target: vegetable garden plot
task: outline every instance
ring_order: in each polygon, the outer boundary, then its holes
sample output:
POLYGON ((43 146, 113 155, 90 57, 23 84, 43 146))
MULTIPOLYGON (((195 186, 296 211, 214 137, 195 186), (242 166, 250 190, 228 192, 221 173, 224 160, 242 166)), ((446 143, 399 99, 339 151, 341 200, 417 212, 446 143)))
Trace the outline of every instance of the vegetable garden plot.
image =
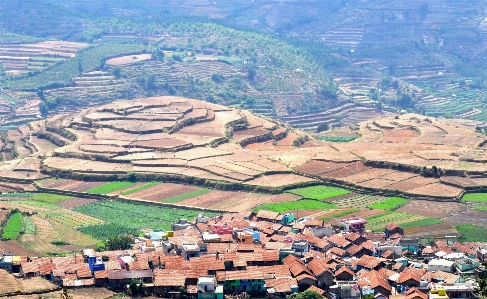
POLYGON ((366 228, 375 231, 382 231, 387 223, 393 222, 400 226, 409 222, 425 219, 427 217, 407 213, 393 212, 383 214, 369 217, 366 219, 368 223, 366 224, 366 228))
POLYGON ((426 186, 419 187, 414 189, 408 190, 409 193, 422 195, 426 195, 436 197, 455 197, 460 195, 463 190, 459 188, 439 183, 434 183, 426 186))
POLYGON ((336 205, 341 208, 348 208, 346 207, 355 208, 366 208, 366 207, 371 205, 382 201, 386 199, 387 198, 383 196, 379 196, 364 194, 358 194, 356 196, 338 200, 332 202, 336 205))
POLYGON ((313 186, 309 187, 301 188, 289 190, 286 192, 302 196, 304 198, 319 200, 321 200, 333 197, 348 194, 352 192, 342 188, 327 186, 313 186))
POLYGON ((202 190, 202 188, 187 185, 170 183, 161 183, 151 187, 134 193, 128 194, 128 198, 141 199, 151 201, 163 201, 163 200, 191 192, 202 190))
POLYGON ((455 202, 427 201, 429 200, 412 200, 404 206, 398 209, 397 211, 400 212, 412 213, 425 216, 426 217, 431 217, 442 218, 448 216, 450 212, 466 211, 467 205, 455 202))

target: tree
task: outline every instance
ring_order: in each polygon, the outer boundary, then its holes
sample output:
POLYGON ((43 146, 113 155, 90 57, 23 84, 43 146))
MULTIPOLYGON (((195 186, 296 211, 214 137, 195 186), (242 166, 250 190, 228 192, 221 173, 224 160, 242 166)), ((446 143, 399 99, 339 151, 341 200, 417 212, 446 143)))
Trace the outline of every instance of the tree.
POLYGON ((247 76, 250 81, 254 81, 256 74, 257 73, 255 67, 251 67, 248 69, 247 76))
POLYGON ((299 294, 294 298, 298 299, 324 299, 322 298, 324 297, 315 291, 311 290, 307 290, 299 294))
POLYGON ((73 297, 72 296, 68 294, 68 292, 66 288, 63 288, 62 292, 60 296, 60 299, 73 299, 73 297))
POLYGON ((329 124, 327 123, 320 123, 322 124, 318 125, 317 129, 317 133, 323 132, 324 131, 328 131, 329 129, 329 124))
POLYGON ((487 278, 479 279, 481 278, 477 279, 478 286, 476 289, 476 290, 479 294, 481 298, 486 298, 487 296, 487 278))
POLYGON ((132 237, 126 234, 121 234, 123 235, 116 235, 109 238, 103 243, 98 244, 97 248, 94 250, 99 251, 103 251, 122 250, 126 250, 131 248, 132 246, 132 237))

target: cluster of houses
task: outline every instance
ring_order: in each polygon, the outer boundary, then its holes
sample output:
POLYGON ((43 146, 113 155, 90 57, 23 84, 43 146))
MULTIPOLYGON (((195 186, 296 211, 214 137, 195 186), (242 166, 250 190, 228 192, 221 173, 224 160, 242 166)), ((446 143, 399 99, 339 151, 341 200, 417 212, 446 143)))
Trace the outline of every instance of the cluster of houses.
POLYGON ((135 238, 132 250, 100 252, 87 249, 81 254, 65 257, 20 257, 12 253, 4 253, 0 263, 0 268, 26 279, 33 276, 41 276, 66 288, 79 287, 101 287, 108 286, 113 290, 124 289, 135 280, 137 284, 142 284, 145 292, 160 296, 178 298, 184 292, 188 298, 202 298, 223 299, 225 294, 245 293, 273 298, 283 297, 309 289, 333 299, 388 298, 393 295, 410 299, 469 298, 475 296, 476 288, 475 277, 486 277, 485 269, 481 264, 487 254, 487 244, 450 242, 446 240, 437 241, 429 246, 422 246, 417 239, 405 238, 402 229, 393 223, 387 224, 382 234, 364 230, 365 220, 356 218, 343 220, 340 231, 316 219, 295 219, 292 214, 282 214, 266 211, 260 211, 256 214, 250 212, 225 214, 210 218, 200 215, 194 223, 182 220, 172 225, 172 231, 152 231, 143 238, 135 238))

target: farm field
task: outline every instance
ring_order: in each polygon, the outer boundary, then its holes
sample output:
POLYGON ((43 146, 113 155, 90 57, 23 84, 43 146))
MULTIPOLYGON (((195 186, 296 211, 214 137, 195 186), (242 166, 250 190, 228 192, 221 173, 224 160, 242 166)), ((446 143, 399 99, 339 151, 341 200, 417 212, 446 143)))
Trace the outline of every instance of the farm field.
POLYGON ((465 202, 485 203, 487 203, 487 193, 468 193, 464 195, 461 200, 465 202))
POLYGON ((158 184, 160 182, 151 182, 142 184, 141 185, 134 188, 131 188, 127 190, 121 192, 120 194, 122 195, 126 195, 140 191, 154 186, 158 184))
POLYGON ((391 210, 395 210, 400 207, 404 205, 408 202, 408 200, 403 198, 397 197, 392 197, 380 202, 368 206, 368 208, 374 209, 391 210))
POLYGON ((414 222, 417 221, 423 220, 425 225, 434 224, 438 223, 431 223, 423 219, 426 219, 426 217, 413 214, 404 213, 398 212, 388 212, 386 213, 364 218, 369 222, 366 224, 366 228, 375 231, 382 231, 387 223, 393 222, 398 225, 402 227, 409 223, 413 223, 412 225, 416 227, 421 226, 422 222, 414 222))
POLYGON ((160 202, 166 200, 166 199, 177 198, 177 196, 182 196, 189 193, 196 192, 202 192, 203 189, 198 187, 180 184, 168 183, 161 183, 157 184, 153 184, 147 188, 144 188, 137 191, 126 194, 127 198, 137 199, 141 199, 147 201, 151 201, 160 202))
POLYGON ((442 202, 438 201, 418 200, 410 200, 412 201, 396 210, 399 212, 412 213, 424 216, 426 217, 441 218, 449 216, 451 212, 452 213, 460 211, 465 211, 468 207, 464 204, 456 202, 442 202))
POLYGON ((350 208, 352 209, 348 209, 340 210, 326 214, 326 216, 321 218, 320 219, 324 221, 328 221, 334 219, 344 218, 348 217, 352 217, 352 215, 361 210, 358 208, 350 208))
POLYGON ((383 196, 364 194, 358 194, 354 196, 341 199, 335 200, 333 202, 337 207, 344 208, 348 207, 357 208, 365 208, 367 207, 383 201, 387 198, 383 196))
POLYGON ((116 202, 100 201, 91 204, 75 208, 74 210, 89 216, 104 220, 108 223, 117 223, 128 228, 142 229, 145 228, 161 228, 170 229, 170 224, 181 218, 192 219, 198 215, 198 212, 171 208, 150 206, 146 205, 139 205, 121 202, 116 202))
POLYGON ((479 226, 468 224, 463 224, 461 225, 455 225, 455 227, 462 235, 462 241, 465 242, 487 242, 487 231, 484 226, 479 226))
POLYGON ((350 191, 341 188, 325 186, 310 186, 312 187, 301 188, 289 190, 287 192, 301 196, 304 198, 319 200, 321 200, 350 193, 350 191))
POLYGON ((260 210, 265 210, 277 212, 282 213, 294 211, 299 210, 325 210, 336 209, 336 206, 331 203, 328 203, 317 200, 307 199, 300 199, 302 200, 287 202, 267 204, 263 204, 253 209, 256 212, 260 210))
POLYGON ((127 188, 132 186, 136 184, 134 182, 124 181, 114 181, 116 182, 111 182, 89 189, 85 191, 86 193, 101 194, 108 194, 112 192, 127 188))
POLYGON ((23 230, 22 214, 19 212, 14 212, 10 217, 7 223, 3 228, 2 239, 4 239, 9 240, 7 239, 15 240, 20 234, 23 230))

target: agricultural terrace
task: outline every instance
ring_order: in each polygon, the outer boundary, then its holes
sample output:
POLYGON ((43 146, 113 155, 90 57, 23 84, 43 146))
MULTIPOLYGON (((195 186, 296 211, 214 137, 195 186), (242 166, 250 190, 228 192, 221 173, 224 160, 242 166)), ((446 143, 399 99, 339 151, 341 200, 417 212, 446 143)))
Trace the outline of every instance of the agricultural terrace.
POLYGON ((260 210, 265 210, 277 212, 281 213, 292 212, 298 210, 325 210, 336 209, 336 206, 331 203, 328 203, 317 200, 307 199, 302 199, 297 201, 277 203, 267 204, 263 204, 255 208, 254 211, 257 212, 260 210))
POLYGON ((392 197, 380 202, 374 204, 369 206, 369 208, 374 209, 391 210, 395 210, 402 206, 404 206, 408 201, 409 200, 403 198, 397 197, 392 197))
MULTIPOLYGON (((246 111, 191 99, 176 97, 153 97, 116 102, 70 114, 64 114, 30 124, 29 131, 11 135, 21 139, 24 134, 43 137, 38 139, 51 143, 52 148, 42 160, 36 155, 23 159, 15 159, 0 166, 0 177, 14 177, 29 180, 52 175, 62 179, 40 181, 42 187, 70 191, 115 194, 132 197, 151 192, 158 186, 132 182, 139 181, 177 181, 201 188, 221 186, 227 189, 279 193, 285 190, 310 187, 293 193, 305 198, 332 201, 334 197, 345 196, 350 192, 334 187, 314 187, 328 182, 370 192, 379 191, 386 195, 364 198, 358 207, 367 207, 388 198, 387 194, 408 198, 421 198, 457 200, 467 187, 471 188, 487 186, 487 179, 478 175, 486 172, 485 153, 477 147, 485 138, 476 129, 451 120, 433 119, 413 114, 381 118, 365 122, 347 129, 356 131, 361 137, 351 142, 330 142, 317 140, 304 133, 246 111), (381 139, 386 130, 395 137, 399 135, 388 131, 412 130, 418 134, 409 134, 409 139, 388 140, 382 143, 381 139), (97 177, 110 178, 111 183, 96 182, 97 177), (75 178, 93 176, 91 181, 80 181, 75 178), (470 177, 460 177, 457 173, 476 174, 470 177), (279 145, 285 139, 285 144, 279 145)), ((170 196, 157 196, 148 200, 161 200, 177 197, 168 201, 185 203, 195 194, 178 197, 199 189, 188 189, 187 192, 176 192, 170 196)), ((350 199, 342 198, 335 204, 339 207, 349 207, 358 202, 358 198, 350 199)), ((258 202, 249 209, 265 202, 258 202)))
POLYGON ((486 227, 472 225, 468 224, 465 224, 461 225, 456 225, 455 227, 460 233, 461 231, 462 236, 461 240, 464 242, 485 242, 486 239, 487 241, 487 232, 485 228, 486 227))
POLYGON ((340 188, 333 187, 327 186, 313 186, 309 187, 301 188, 289 190, 287 192, 298 195, 302 196, 304 198, 310 199, 321 200, 333 197, 351 193, 350 191, 340 188))
POLYGON ((395 223, 404 229, 408 228, 412 228, 426 226, 434 224, 442 223, 442 220, 435 218, 429 218, 422 216, 413 214, 398 212, 389 212, 365 218, 367 221, 366 228, 375 231, 381 231, 384 229, 385 225, 391 222, 395 223))
POLYGON ((14 212, 10 217, 6 225, 2 230, 2 239, 13 239, 13 240, 17 238, 23 230, 22 214, 19 212, 14 212))
POLYGON ((487 193, 468 193, 464 195, 461 200, 464 202, 481 203, 487 203, 487 193))

